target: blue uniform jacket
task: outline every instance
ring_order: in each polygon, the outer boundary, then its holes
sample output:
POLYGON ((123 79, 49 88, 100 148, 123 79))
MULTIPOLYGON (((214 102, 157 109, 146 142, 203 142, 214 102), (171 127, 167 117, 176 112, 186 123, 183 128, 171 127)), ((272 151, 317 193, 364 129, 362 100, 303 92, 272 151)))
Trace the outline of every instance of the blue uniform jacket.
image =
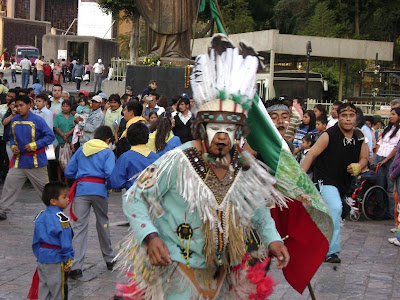
MULTIPOLYGON (((23 118, 19 115, 17 115, 10 121, 11 127, 10 146, 16 145, 21 153, 29 153, 25 149, 26 144, 31 144, 34 150, 38 150, 52 144, 55 138, 53 130, 49 128, 44 119, 30 112, 29 112, 26 118, 23 118)), ((32 155, 16 155, 13 161, 13 166, 16 168, 36 168, 46 166, 48 163, 45 152, 32 155)))
POLYGON ((36 218, 32 248, 35 255, 39 263, 50 264, 63 262, 67 262, 68 259, 73 259, 74 255, 74 251, 72 245, 72 230, 69 224, 69 219, 62 211, 62 209, 56 206, 49 205, 46 210, 41 212, 36 218), (50 249, 41 247, 41 243, 45 243, 54 246, 58 246, 62 249, 50 249))
POLYGON ((135 181, 137 179, 135 178, 129 181, 127 181, 135 175, 139 175, 144 169, 158 159, 159 156, 152 151, 147 157, 133 150, 129 150, 120 156, 110 177, 111 188, 120 189, 124 188, 129 189, 135 181))
MULTIPOLYGON (((109 149, 105 149, 95 154, 89 156, 85 156, 82 151, 83 147, 80 147, 71 158, 65 170, 65 175, 69 178, 77 180, 82 177, 97 177, 106 179, 108 188, 110 186, 108 180, 115 166, 115 154, 109 149)), ((78 182, 75 196, 95 195, 107 198, 107 188, 104 184, 89 182, 78 182)))

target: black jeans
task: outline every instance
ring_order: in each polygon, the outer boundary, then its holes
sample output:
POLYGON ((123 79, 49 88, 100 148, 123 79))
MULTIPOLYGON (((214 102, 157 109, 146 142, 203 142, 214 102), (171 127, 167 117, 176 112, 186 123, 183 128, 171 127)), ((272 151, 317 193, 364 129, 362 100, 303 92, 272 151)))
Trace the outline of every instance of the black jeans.
POLYGON ((75 77, 76 87, 78 92, 80 90, 81 80, 80 78, 75 77))
POLYGON ((8 172, 8 168, 9 162, 8 156, 6 150, 6 142, 4 141, 2 135, 0 138, 0 178, 3 182, 8 172))

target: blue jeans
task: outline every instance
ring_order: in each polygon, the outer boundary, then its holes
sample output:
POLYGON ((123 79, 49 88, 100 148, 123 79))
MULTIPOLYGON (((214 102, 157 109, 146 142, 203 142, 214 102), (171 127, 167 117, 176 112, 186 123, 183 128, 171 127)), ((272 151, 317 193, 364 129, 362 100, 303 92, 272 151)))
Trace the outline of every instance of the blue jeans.
MULTIPOLYGON (((393 160, 393 158, 390 160, 385 164, 380 166, 378 170, 377 182, 377 186, 378 185, 384 188, 388 194, 389 198, 389 203, 388 210, 386 213, 386 217, 393 219, 394 217, 394 203, 393 194, 394 186, 394 182, 391 181, 389 177, 389 172, 390 166, 393 160)), ((385 159, 386 158, 381 156, 377 155, 376 154, 375 160, 375 164, 379 163, 385 159)))
POLYGON ((26 89, 29 83, 30 71, 31 70, 22 70, 22 88, 26 89))
POLYGON ((13 69, 11 71, 12 82, 15 83, 17 82, 16 75, 16 71, 17 70, 13 69))
POLYGON ((44 83, 44 72, 42 70, 38 70, 37 73, 37 78, 44 89, 45 86, 44 83))
POLYGON ((342 210, 342 203, 339 191, 335 186, 327 185, 322 185, 320 189, 321 196, 327 205, 333 222, 333 232, 332 239, 330 243, 329 251, 328 251, 327 255, 336 254, 340 254, 340 225, 342 210))

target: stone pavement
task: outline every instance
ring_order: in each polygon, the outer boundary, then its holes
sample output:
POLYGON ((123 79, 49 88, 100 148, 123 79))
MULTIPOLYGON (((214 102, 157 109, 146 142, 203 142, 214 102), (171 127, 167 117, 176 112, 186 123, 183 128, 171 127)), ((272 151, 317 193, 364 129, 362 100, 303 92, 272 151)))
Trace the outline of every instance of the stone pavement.
MULTIPOLYGON (((342 263, 335 271, 332 264, 323 264, 312 280, 312 284, 317 300, 352 299, 369 299, 373 300, 394 299, 400 299, 400 248, 389 244, 386 239, 391 236, 390 229, 392 225, 391 221, 371 222, 362 221, 356 222, 346 221, 342 233, 342 263)), ((31 248, 34 218, 44 207, 33 188, 25 187, 7 220, 0 222, 0 300, 17 300, 26 299, 36 264, 31 248)), ((89 237, 88 250, 84 268, 84 276, 79 280, 69 280, 69 299, 102 300, 112 299, 114 292, 115 284, 119 277, 117 273, 108 271, 101 255, 95 228, 95 219, 92 213, 89 229, 89 237)), ((300 295, 289 286, 280 272, 273 265, 271 273, 278 284, 273 295, 269 299, 310 299, 308 291, 300 295)), ((109 214, 111 223, 125 221, 121 206, 121 193, 113 193, 109 200, 109 214)), ((111 231, 113 245, 117 244, 127 231, 128 227, 112 226, 111 231)))

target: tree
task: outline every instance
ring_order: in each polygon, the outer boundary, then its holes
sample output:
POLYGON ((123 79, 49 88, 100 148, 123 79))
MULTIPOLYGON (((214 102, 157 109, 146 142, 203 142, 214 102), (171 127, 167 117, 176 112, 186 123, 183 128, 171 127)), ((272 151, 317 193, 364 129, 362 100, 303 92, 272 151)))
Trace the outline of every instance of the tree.
POLYGON ((98 0, 98 3, 103 10, 108 14, 112 14, 113 18, 116 20, 128 20, 132 22, 132 29, 130 37, 129 47, 130 51, 130 60, 133 64, 138 56, 140 35, 140 17, 139 12, 133 0, 98 0))
POLYGON ((329 37, 340 37, 341 26, 337 23, 336 19, 335 12, 329 9, 326 2, 321 2, 316 5, 314 14, 309 20, 307 25, 304 30, 300 31, 300 34, 316 36, 329 37))

